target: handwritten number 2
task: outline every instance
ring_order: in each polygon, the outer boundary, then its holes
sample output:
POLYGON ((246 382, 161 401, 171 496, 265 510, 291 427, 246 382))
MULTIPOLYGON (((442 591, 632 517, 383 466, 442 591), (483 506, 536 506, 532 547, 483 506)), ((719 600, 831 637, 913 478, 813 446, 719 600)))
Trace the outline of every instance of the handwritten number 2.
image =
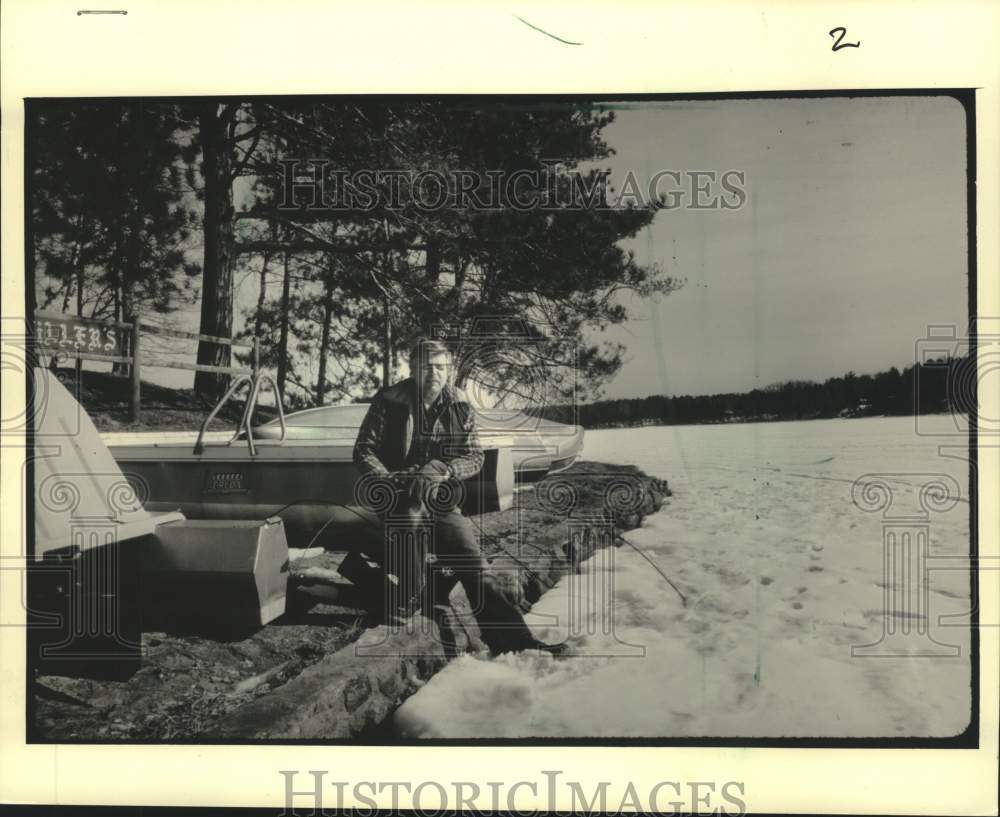
POLYGON ((844 43, 843 39, 846 35, 846 29, 841 26, 830 29, 829 36, 836 38, 831 50, 835 51, 847 47, 860 47, 860 41, 853 43, 844 43))

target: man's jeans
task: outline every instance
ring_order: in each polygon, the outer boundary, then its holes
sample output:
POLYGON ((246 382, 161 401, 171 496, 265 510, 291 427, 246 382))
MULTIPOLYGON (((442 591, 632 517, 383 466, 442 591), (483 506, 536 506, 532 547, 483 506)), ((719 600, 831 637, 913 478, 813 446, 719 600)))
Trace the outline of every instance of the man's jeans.
POLYGON ((450 592, 460 581, 479 624, 483 640, 494 653, 525 648, 533 641, 533 636, 517 606, 504 595, 481 552, 473 524, 457 509, 442 513, 411 514, 400 512, 382 516, 360 506, 351 506, 351 510, 366 524, 357 526, 355 539, 360 549, 382 564, 386 572, 400 581, 387 600, 388 610, 402 609, 418 598, 426 613, 431 614, 434 604, 447 605, 450 592))

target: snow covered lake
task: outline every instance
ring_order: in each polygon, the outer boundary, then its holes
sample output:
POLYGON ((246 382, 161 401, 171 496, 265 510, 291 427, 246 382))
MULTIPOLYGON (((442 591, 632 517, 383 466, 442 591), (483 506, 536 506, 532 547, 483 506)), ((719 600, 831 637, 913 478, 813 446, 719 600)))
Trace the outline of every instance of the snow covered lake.
POLYGON ((948 416, 920 417, 921 431, 943 432, 941 436, 916 435, 913 418, 874 418, 755 424, 658 427, 587 432, 584 459, 637 465, 651 475, 668 479, 674 494, 660 512, 626 535, 631 545, 603 550, 585 564, 582 576, 566 577, 537 604, 528 619, 539 638, 556 641, 570 635, 576 656, 557 660, 542 655, 464 656, 450 664, 396 712, 395 730, 405 737, 947 737, 963 732, 970 718, 969 636, 961 618, 940 619, 969 611, 969 492, 967 445, 948 416), (882 536, 910 534, 913 547, 921 530, 929 531, 929 563, 951 568, 928 571, 926 601, 899 604, 899 592, 916 599, 920 585, 913 574, 887 572, 882 536), (851 498, 856 479, 878 473, 892 493, 892 506, 881 508, 878 488, 851 498), (935 481, 958 487, 958 495, 941 503, 920 488, 935 481), (664 575, 687 597, 686 606, 664 575))

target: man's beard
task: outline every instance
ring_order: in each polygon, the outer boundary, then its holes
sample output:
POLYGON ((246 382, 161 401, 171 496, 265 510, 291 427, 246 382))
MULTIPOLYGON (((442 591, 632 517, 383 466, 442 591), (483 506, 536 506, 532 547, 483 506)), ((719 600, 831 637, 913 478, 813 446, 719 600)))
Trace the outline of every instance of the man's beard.
POLYGON ((429 403, 436 399, 443 390, 445 384, 438 385, 431 383, 424 383, 422 386, 422 396, 425 401, 429 403))

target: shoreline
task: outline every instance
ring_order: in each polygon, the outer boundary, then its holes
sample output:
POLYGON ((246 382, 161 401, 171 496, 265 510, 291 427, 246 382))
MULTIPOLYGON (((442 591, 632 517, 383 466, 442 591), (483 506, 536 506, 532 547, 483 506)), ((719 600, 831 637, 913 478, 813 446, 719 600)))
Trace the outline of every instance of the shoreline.
POLYGON ((893 419, 923 416, 950 416, 956 412, 942 411, 940 412, 929 412, 897 414, 854 414, 842 416, 837 415, 793 418, 754 417, 712 421, 708 420, 696 422, 670 422, 652 421, 603 423, 584 427, 585 431, 612 430, 657 427, 719 426, 786 423, 837 420, 877 419, 893 419))

